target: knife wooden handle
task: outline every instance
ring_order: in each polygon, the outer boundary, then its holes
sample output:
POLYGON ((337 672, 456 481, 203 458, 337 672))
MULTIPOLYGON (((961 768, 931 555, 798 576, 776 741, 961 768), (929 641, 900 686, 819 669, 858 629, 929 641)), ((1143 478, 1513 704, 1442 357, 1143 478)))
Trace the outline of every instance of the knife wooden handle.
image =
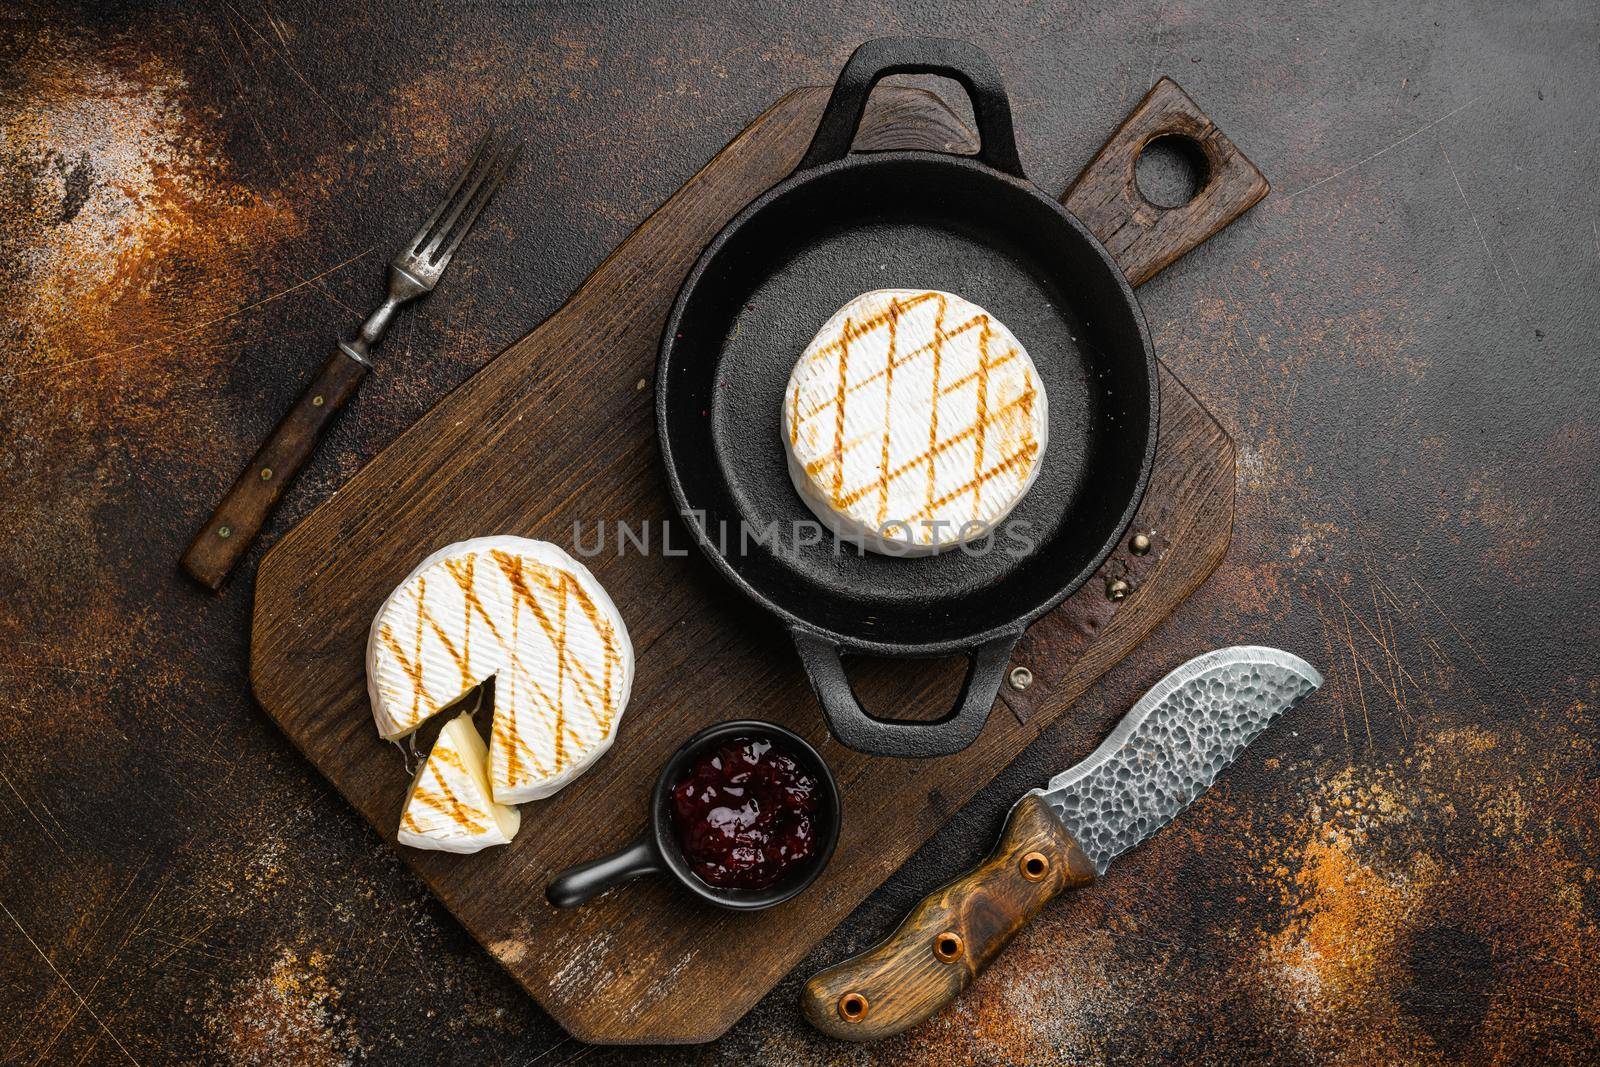
POLYGON ((337 348, 250 462, 187 549, 181 561, 184 570, 215 593, 248 548, 287 487, 311 455, 319 438, 360 385, 370 366, 337 348))
POLYGON ((952 1001, 1001 950, 1021 926, 1061 892, 1090 884, 1095 878, 1093 865, 1038 796, 1028 795, 1014 807, 997 848, 978 867, 927 896, 886 940, 864 953, 817 973, 808 980, 801 995, 807 1021, 827 1035, 846 1040, 867 1041, 895 1035, 931 1017, 952 1001))

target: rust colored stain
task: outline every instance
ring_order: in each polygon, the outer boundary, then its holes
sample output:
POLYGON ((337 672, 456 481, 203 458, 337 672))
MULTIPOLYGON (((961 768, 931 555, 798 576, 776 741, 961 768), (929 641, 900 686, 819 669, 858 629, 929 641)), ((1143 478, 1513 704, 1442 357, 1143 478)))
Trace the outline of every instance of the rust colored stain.
POLYGON ((45 31, 11 69, 12 84, 0 97, 0 186, 8 193, 0 222, 0 302, 10 318, 0 371, 7 402, 0 417, 6 479, 27 491, 0 493, 0 561, 43 597, 50 588, 48 559, 84 555, 104 563, 94 528, 97 508, 117 506, 114 485, 142 482, 147 492, 158 492, 157 463, 183 461, 186 438, 171 432, 177 415, 186 434, 216 437, 228 423, 228 412, 200 384, 225 374, 253 339, 237 336, 230 322, 251 302, 272 299, 260 291, 261 255, 304 231, 293 207, 240 185, 226 156, 209 107, 194 98, 185 76, 170 60, 129 43, 97 41, 88 35, 45 31))
POLYGON ((250 252, 304 231, 292 208, 246 189, 234 179, 204 105, 192 99, 185 77, 162 57, 47 33, 12 71, 18 86, 0 102, 0 166, 14 206, 1 224, 7 245, 5 300, 23 328, 22 349, 7 352, 8 370, 31 391, 80 398, 159 380, 175 356, 193 360, 217 340, 207 329, 212 317, 232 315, 248 297, 250 252))
POLYGON ((243 982, 230 999, 208 1018, 208 1026, 219 1038, 219 1051, 230 1064, 253 1067, 292 1063, 306 1067, 341 1067, 354 1062, 358 1049, 348 1034, 348 1020, 340 1009, 337 991, 322 971, 328 961, 317 951, 302 958, 287 949, 278 955, 265 975, 243 982))
MULTIPOLYGON (((1594 827, 1570 817, 1595 795, 1593 745, 1576 746, 1534 775, 1507 780, 1502 767, 1528 766, 1534 754, 1527 736, 1465 727, 1422 739, 1398 765, 1337 776, 1313 794, 1301 830, 1305 835, 1279 868, 1262 874, 1282 893, 1288 921, 1260 937, 1258 960, 1264 985, 1274 996, 1301 1052, 1330 1063, 1459 1056, 1468 1049, 1493 1050, 1497 1059, 1516 1063, 1551 1055, 1576 1033, 1591 1032, 1600 1024, 1600 935, 1592 905, 1594 827), (1364 1035, 1359 1048, 1348 1043, 1353 1028, 1364 1035)), ((1568 711, 1585 718, 1589 709, 1579 706, 1568 711)))

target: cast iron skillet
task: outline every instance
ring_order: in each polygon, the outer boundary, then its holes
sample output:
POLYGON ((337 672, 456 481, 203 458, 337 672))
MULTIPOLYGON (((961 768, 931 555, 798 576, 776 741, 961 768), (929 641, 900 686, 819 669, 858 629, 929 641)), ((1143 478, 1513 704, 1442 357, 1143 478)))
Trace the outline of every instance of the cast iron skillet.
POLYGON ((1014 647, 1026 627, 1083 584, 1112 550, 1131 521, 1147 484, 1156 443, 1158 371, 1144 318, 1123 270, 1084 224, 1026 179, 1017 154, 1008 99, 992 61, 970 43, 892 37, 862 44, 841 72, 808 150, 794 174, 747 206, 706 247, 677 297, 663 335, 656 385, 658 432, 671 491, 699 546, 731 581, 787 625, 835 737, 853 749, 873 754, 921 758, 958 752, 979 736, 1014 647), (823 322, 850 298, 880 287, 952 291, 985 308, 1012 329, 1034 358, 1049 400, 1049 442, 1037 480, 982 555, 955 550, 917 559, 862 553, 826 534, 810 545, 786 532, 815 521, 789 480, 780 435, 781 399, 794 362, 823 322), (912 151, 848 153, 872 86, 885 76, 903 73, 939 74, 960 82, 971 99, 982 147, 975 157, 912 151), (967 653, 971 663, 954 710, 937 721, 888 720, 867 713, 851 689, 841 661, 842 652, 918 657, 967 653))

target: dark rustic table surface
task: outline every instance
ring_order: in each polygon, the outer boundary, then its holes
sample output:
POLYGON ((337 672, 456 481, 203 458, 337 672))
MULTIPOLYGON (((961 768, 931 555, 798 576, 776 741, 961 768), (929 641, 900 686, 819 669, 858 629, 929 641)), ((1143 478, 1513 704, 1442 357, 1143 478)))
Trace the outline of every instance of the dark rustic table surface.
POLYGON ((903 31, 960 34, 991 49, 1011 89, 1025 164, 1043 186, 1061 188, 1160 73, 1175 76, 1268 174, 1275 191, 1251 215, 1140 291, 1160 354, 1225 424, 1239 448, 1237 518, 1230 556, 1191 601, 931 842, 723 1040, 704 1048, 650 1051, 651 1062, 1039 1063, 1169 1058, 1291 1062, 1592 1061, 1600 1056, 1600 731, 1596 731, 1600 280, 1600 29, 1591 3, 1090 4, 910 5, 399 4, 227 0, 178 8, 10 6, 0 17, 0 1009, 0 1062, 624 1062, 641 1054, 571 1041, 483 953, 265 719, 246 685, 254 554, 219 599, 179 578, 176 557, 264 434, 381 284, 383 262, 487 123, 526 139, 524 162, 429 303, 402 318, 363 391, 265 534, 277 538, 438 399, 550 312, 652 208, 786 88, 828 82, 862 38, 903 31), (821 1040, 798 1018, 797 978, 880 937, 913 900, 985 851, 1014 797, 1087 751, 1143 688, 1189 654, 1244 640, 1282 645, 1321 665, 1329 683, 1174 827, 1032 925, 957 1007, 911 1035, 868 1049, 821 1040))

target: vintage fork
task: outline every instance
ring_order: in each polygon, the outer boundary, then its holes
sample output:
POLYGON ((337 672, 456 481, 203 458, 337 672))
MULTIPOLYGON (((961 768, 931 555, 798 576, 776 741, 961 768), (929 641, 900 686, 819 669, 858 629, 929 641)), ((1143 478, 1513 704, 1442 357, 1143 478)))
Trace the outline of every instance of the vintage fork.
POLYGON ((433 290, 468 230, 501 185, 520 152, 520 144, 496 146, 492 133, 482 139, 468 165, 420 229, 388 265, 388 292, 382 304, 368 316, 353 339, 342 341, 248 465, 181 558, 184 570, 215 592, 246 551, 293 478, 309 458, 319 438, 354 393, 370 368, 368 356, 386 333, 400 307, 433 290))

